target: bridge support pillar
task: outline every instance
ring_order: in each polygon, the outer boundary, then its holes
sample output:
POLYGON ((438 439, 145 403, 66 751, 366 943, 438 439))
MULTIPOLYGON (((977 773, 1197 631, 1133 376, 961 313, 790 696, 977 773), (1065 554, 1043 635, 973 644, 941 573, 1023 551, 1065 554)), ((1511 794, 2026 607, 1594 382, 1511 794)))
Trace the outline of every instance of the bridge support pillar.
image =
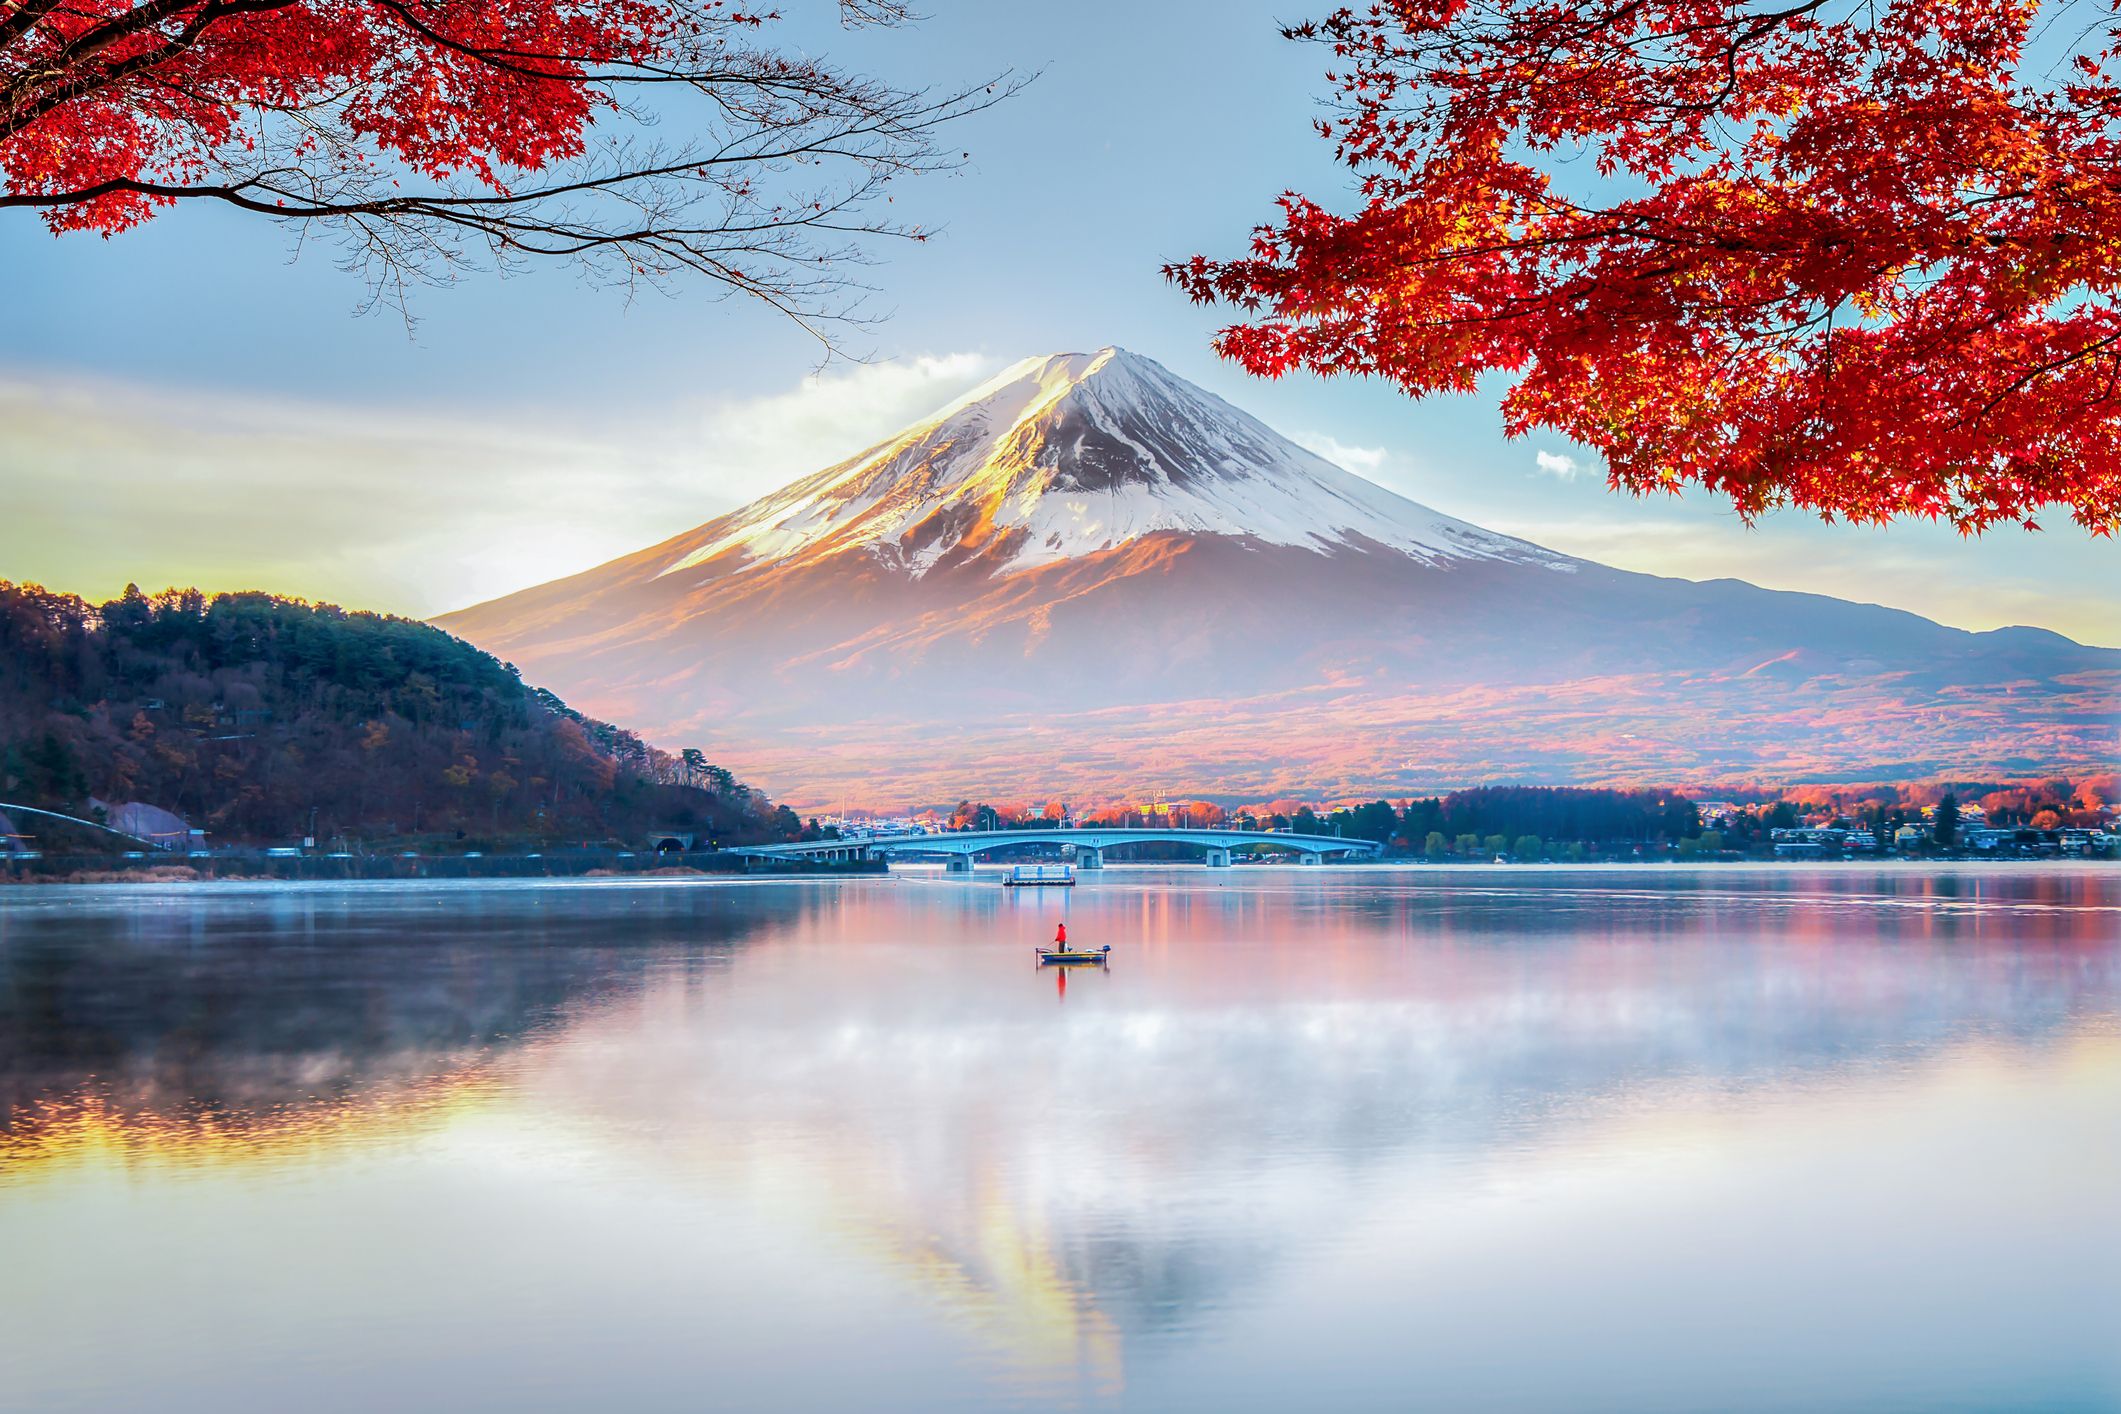
POLYGON ((946 872, 957 873, 969 873, 974 871, 974 864, 972 856, 968 853, 952 854, 946 862, 946 872))
POLYGON ((1206 855, 1205 864, 1211 868, 1226 868, 1231 866, 1231 851, 1227 849, 1210 849, 1206 855))
POLYGON ((1315 852, 1302 852, 1299 857, 1299 864, 1309 866, 1314 866, 1322 864, 1324 856, 1315 852))
POLYGON ((1104 866, 1103 849, 1076 845, 1075 850, 1075 863, 1078 870, 1101 870, 1104 866))

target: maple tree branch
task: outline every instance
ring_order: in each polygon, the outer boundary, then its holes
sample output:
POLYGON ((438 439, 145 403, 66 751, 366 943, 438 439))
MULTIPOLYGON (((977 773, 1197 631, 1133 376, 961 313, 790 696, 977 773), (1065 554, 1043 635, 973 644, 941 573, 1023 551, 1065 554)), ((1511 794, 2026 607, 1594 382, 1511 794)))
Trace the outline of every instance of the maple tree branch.
MULTIPOLYGON (((1978 407, 1962 413, 1949 424, 1956 429, 1980 423, 2010 399, 2043 378, 2075 364, 2087 361, 2121 343, 2121 331, 2117 331, 2061 356, 2044 361, 2030 368, 1995 392, 1978 407)), ((2121 367, 2121 359, 2109 359, 2113 363, 2121 367)))
MULTIPOLYGON (((394 291, 388 302, 403 310, 405 285, 424 267, 459 263, 442 234, 452 230, 486 241, 501 261, 520 256, 585 260, 612 255, 626 281, 657 280, 681 267, 763 302, 833 349, 823 325, 859 325, 857 314, 832 308, 832 300, 852 287, 842 274, 817 272, 822 254, 801 240, 806 233, 923 239, 920 232, 887 224, 844 219, 868 202, 883 177, 852 185, 833 200, 765 210, 750 218, 728 210, 712 221, 686 221, 687 197, 642 191, 643 175, 692 170, 697 158, 642 168, 630 168, 522 192, 334 197, 319 187, 317 175, 299 168, 265 170, 235 182, 176 184, 122 177, 61 193, 0 193, 0 207, 68 204, 122 193, 173 201, 208 201, 290 222, 342 222, 355 232, 353 258, 368 269, 372 289, 394 291), (613 197, 639 213, 630 224, 575 216, 554 201, 582 195, 613 197)), ((829 251, 834 267, 860 262, 856 250, 829 251)))
MULTIPOLYGON (((49 68, 61 72, 123 39, 149 30, 193 6, 197 0, 151 0, 84 32, 58 49, 44 61, 49 68)), ((200 7, 193 19, 184 27, 195 34, 202 33, 221 17, 218 5, 210 3, 200 7)), ((275 4, 291 4, 294 0, 275 0, 275 4)))
POLYGON ((1602 453, 1616 488, 1673 491, 1692 483, 1722 492, 1748 518, 1776 504, 1874 522, 1905 514, 1945 517, 1969 532, 2059 503, 2094 534, 2121 529, 2121 97, 2121 4, 2108 0, 2042 85, 2023 76, 2028 28, 2055 15, 2015 0, 1835 7, 1832 0, 1589 0, 1377 0, 1286 31, 1332 48, 1322 133, 1362 204, 1345 217, 1292 191, 1238 259, 1172 261, 1164 273, 1193 299, 1242 311, 1215 339, 1218 352, 1262 377, 1297 369, 1381 375, 1413 395, 1474 391, 1485 374, 1512 379, 1501 406, 1510 433, 1548 427, 1602 453), (1575 197, 1559 185, 1578 159, 1596 166, 1596 184, 1575 197))
POLYGON ((14 8, 4 19, 0 19, 0 53, 4 53, 7 47, 34 27, 57 5, 58 0, 15 0, 14 8))
MULTIPOLYGON (((56 0, 0 0, 0 209, 40 210, 53 229, 123 230, 162 207, 207 202, 343 235, 346 263, 369 276, 372 297, 400 307, 408 285, 453 276, 483 244, 493 265, 564 258, 625 287, 693 270, 819 330, 821 323, 854 322, 860 289, 844 271, 867 262, 865 238, 925 239, 929 233, 880 213, 891 179, 952 170, 963 158, 940 147, 936 130, 1009 98, 1031 79, 1008 73, 960 89, 903 89, 747 40, 778 14, 727 9, 716 0, 646 0, 597 13, 604 0, 485 0, 479 9, 421 0, 366 0, 344 16, 358 37, 346 60, 287 78, 269 68, 234 73, 229 66, 272 53, 273 32, 245 27, 311 0, 151 0, 83 10, 56 0), (631 99, 677 84, 713 104, 692 140, 669 148, 634 139, 667 116, 631 99), (79 112, 97 144, 75 161, 66 123, 79 112), (403 72, 430 76, 408 96, 380 84, 403 72), (607 109, 624 123, 607 138, 593 119, 607 109)), ((904 0, 838 0, 843 23, 889 25, 912 18, 904 0)), ((315 9, 303 24, 331 23, 315 9)))
MULTIPOLYGON (((101 70, 66 75, 65 62, 91 56, 129 33, 113 33, 71 55, 75 45, 61 51, 48 72, 30 71, 10 85, 4 111, 0 113, 0 141, 24 130, 39 119, 71 102, 91 95, 135 75, 147 73, 192 48, 215 23, 236 16, 288 8, 298 0, 211 0, 176 34, 157 47, 143 50, 101 70), (58 82, 40 90, 30 85, 30 78, 58 76, 58 82)), ((161 9, 174 10, 195 0, 162 0, 161 9)), ((143 24, 137 32, 153 27, 143 24)))

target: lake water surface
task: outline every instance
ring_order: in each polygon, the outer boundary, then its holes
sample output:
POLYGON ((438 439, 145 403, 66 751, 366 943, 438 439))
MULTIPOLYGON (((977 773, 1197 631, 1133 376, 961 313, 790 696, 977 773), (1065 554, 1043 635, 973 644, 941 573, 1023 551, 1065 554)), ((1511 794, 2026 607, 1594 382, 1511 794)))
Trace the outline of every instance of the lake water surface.
POLYGON ((11 1410, 2121 1410, 2121 875, 2108 866, 2013 869, 1116 869, 1066 894, 926 872, 854 881, 51 888, 0 890, 0 1408, 11 1410), (1030 950, 1064 916, 1077 943, 1114 945, 1109 971, 1039 972, 1030 950))

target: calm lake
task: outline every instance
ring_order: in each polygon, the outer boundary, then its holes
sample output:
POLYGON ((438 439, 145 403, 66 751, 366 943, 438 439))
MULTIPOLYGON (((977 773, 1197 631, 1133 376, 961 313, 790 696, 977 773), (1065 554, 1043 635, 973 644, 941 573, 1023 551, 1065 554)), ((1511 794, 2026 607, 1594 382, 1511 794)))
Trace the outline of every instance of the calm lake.
POLYGON ((0 1409, 157 1411, 662 1410, 2109 1410, 2121 1408, 2121 871, 2102 866, 1927 870, 1915 867, 1798 869, 1114 869, 1072 891, 1006 891, 992 874, 833 881, 49 888, 0 890, 0 1409), (1039 971, 1031 950, 1065 916, 1074 943, 1114 946, 1109 970, 1039 971))

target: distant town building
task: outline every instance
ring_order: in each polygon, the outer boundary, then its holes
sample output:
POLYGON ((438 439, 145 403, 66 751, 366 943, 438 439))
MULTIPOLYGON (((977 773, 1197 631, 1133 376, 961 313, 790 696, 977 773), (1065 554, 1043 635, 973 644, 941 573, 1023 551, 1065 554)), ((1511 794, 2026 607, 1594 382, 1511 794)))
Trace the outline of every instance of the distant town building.
POLYGON ((1770 831, 1775 854, 1785 857, 1803 857, 1845 852, 1850 848, 1875 849, 1875 837, 1867 831, 1854 831, 1844 828, 1808 825, 1801 827, 1777 828, 1770 831), (1859 834, 1865 843, 1854 843, 1859 834))

